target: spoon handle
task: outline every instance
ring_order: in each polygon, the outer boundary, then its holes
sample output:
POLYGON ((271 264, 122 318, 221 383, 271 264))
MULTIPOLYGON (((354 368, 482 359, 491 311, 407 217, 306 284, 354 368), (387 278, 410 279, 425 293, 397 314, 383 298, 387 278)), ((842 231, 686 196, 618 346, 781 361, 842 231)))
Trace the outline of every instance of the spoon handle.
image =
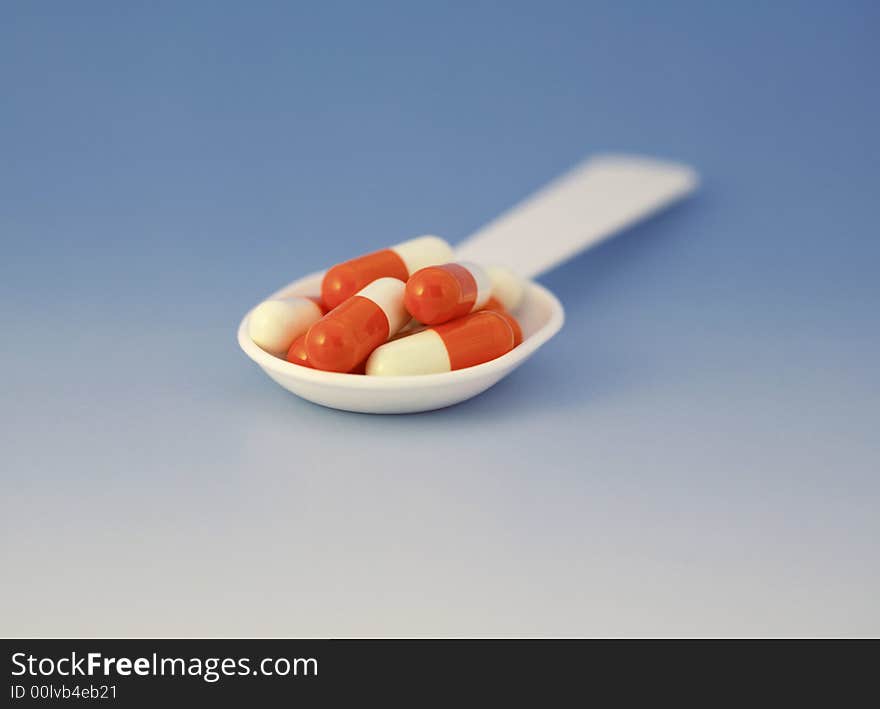
POLYGON ((459 259, 506 266, 524 277, 532 278, 543 273, 689 194, 698 186, 698 176, 693 169, 684 165, 637 156, 601 155, 586 160, 507 211, 456 246, 456 255, 459 259))

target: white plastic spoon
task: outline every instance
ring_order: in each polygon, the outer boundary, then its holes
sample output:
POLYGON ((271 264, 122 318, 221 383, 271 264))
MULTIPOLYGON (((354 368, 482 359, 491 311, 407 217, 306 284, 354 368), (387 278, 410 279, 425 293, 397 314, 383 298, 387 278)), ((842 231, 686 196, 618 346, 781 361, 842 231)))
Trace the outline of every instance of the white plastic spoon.
MULTIPOLYGON (((691 193, 699 183, 696 173, 688 166, 641 157, 610 155, 591 158, 552 182, 457 245, 456 258, 492 265, 506 266, 529 280, 691 193)), ((525 340, 507 355, 477 366, 441 374, 394 377, 375 377, 319 371, 284 361, 260 349, 248 336, 248 312, 238 328, 238 342, 245 353, 282 387, 310 401, 333 408, 366 413, 407 413, 432 410, 455 404, 480 394, 521 364, 561 329, 564 322, 564 309, 553 293, 531 280, 517 314, 525 340)), ((309 275, 273 293, 269 298, 319 293, 322 272, 309 275)))

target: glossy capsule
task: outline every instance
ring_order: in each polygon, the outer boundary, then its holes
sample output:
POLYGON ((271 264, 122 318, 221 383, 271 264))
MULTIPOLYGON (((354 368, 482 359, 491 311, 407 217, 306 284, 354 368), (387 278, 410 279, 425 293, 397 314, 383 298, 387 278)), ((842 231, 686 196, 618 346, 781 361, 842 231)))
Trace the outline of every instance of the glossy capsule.
POLYGON ((284 357, 295 339, 306 332, 311 325, 316 322, 324 315, 325 311, 318 298, 293 296, 285 298, 271 299, 259 304, 251 313, 248 320, 248 330, 250 338, 262 349, 279 357, 284 357))
POLYGON ((501 302, 496 297, 491 297, 483 307, 483 310, 487 310, 496 312, 501 315, 506 319, 512 330, 514 335, 514 348, 523 342, 523 335, 521 327, 516 318, 510 314, 501 302))
POLYGON ((495 359, 514 348, 514 333, 505 316, 493 311, 483 310, 387 343, 377 348, 367 360, 366 374, 376 376, 395 376, 439 373, 462 369, 495 359))
POLYGON ((321 294, 323 301, 328 308, 334 308, 376 279, 384 277, 392 277, 405 282, 411 274, 427 266, 451 261, 452 249, 446 241, 435 236, 422 236, 383 250, 368 254, 333 266, 326 273, 322 282, 321 294))
POLYGON ((372 282, 326 315, 309 329, 305 339, 305 351, 308 362, 316 369, 338 372, 352 372, 368 357, 375 348, 384 343, 410 320, 403 305, 404 283, 396 278, 381 278, 372 282))
POLYGON ((423 268, 412 275, 407 282, 404 302, 408 311, 417 321, 429 325, 441 324, 466 315, 482 308, 492 294, 492 284, 485 270, 477 264, 466 262, 455 262, 423 268))
MULTIPOLYGON (((306 340, 306 335, 302 335, 294 341, 287 353, 287 361, 302 366, 309 368, 314 368, 309 360, 305 342, 306 340)), ((366 361, 364 360, 351 371, 352 374, 365 374, 365 365, 366 361)))
POLYGON ((312 367, 308 359, 305 343, 306 339, 306 335, 304 334, 294 340, 288 350, 286 357, 287 361, 306 367, 312 367))

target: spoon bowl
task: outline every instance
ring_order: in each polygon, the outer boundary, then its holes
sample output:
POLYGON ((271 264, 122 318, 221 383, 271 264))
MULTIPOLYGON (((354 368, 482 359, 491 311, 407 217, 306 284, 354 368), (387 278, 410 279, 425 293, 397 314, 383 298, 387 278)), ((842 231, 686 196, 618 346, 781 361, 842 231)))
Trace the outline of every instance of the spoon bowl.
MULTIPOLYGON (((248 333, 249 312, 242 320, 238 329, 238 342, 244 352, 270 377, 287 390, 314 403, 333 408, 362 413, 414 413, 442 408, 470 399, 486 390, 526 361, 539 348, 560 330, 564 322, 564 310, 558 299, 544 287, 534 282, 528 282, 523 300, 515 313, 523 331, 523 342, 507 354, 483 364, 446 373, 413 376, 381 377, 320 371, 285 361, 266 352, 253 343, 248 333)), ((293 282, 270 296, 275 298, 299 295, 314 295, 319 293, 323 272, 318 272, 293 282)))

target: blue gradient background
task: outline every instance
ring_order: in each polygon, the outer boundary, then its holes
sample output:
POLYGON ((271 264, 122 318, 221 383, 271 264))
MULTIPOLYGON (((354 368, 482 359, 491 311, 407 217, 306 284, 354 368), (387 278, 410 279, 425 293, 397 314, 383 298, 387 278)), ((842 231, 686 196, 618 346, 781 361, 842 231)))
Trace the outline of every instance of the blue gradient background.
POLYGON ((878 227, 880 12, 876 3, 323 3, 15 3, 0 9, 0 270, 2 458, 0 628, 7 635, 872 635, 880 634, 880 435, 878 227), (587 154, 608 149, 638 152, 691 162, 705 178, 700 195, 541 278, 568 307, 565 330, 513 376, 471 402, 436 413, 375 418, 332 411, 301 401, 270 382, 238 349, 234 337, 239 317, 265 293, 326 264, 427 231, 457 241, 587 154))

